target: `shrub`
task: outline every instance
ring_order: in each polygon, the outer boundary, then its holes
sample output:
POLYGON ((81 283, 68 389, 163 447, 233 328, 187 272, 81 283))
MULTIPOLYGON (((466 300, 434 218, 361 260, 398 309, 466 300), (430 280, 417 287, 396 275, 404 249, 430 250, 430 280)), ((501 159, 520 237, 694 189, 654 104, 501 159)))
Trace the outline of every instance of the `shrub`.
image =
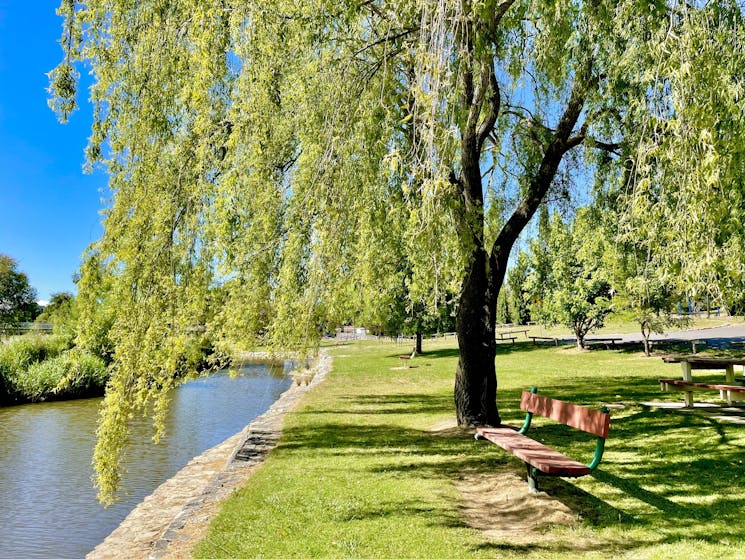
POLYGON ((58 356, 71 345, 69 338, 62 336, 46 336, 30 334, 17 337, 0 344, 0 399, 0 403, 6 403, 18 399, 19 395, 17 388, 20 379, 33 364, 58 356))
POLYGON ((73 350, 64 353, 56 357, 32 364, 25 373, 18 375, 15 386, 16 391, 25 399, 32 401, 88 396, 102 393, 108 376, 106 365, 102 359, 92 354, 73 350))
POLYGON ((229 366, 230 362, 230 358, 227 353, 218 349, 210 337, 205 335, 199 336, 190 336, 180 348, 177 360, 177 369, 180 375, 186 376, 191 374, 217 370, 229 366))

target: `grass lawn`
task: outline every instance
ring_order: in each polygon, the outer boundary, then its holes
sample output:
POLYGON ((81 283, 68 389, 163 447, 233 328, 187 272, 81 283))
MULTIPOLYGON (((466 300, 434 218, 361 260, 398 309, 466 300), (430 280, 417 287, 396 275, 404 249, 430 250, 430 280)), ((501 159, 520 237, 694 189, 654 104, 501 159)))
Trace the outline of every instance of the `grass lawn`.
MULTIPOLYGON (((656 378, 679 375, 679 367, 640 354, 613 350, 596 350, 580 353, 573 348, 535 347, 529 342, 498 345, 499 406, 506 422, 519 425, 524 417, 518 408, 521 390, 536 384, 542 394, 594 407, 615 403, 604 461, 593 475, 573 480, 541 478, 541 487, 554 503, 568 511, 573 522, 509 532, 520 515, 540 524, 541 512, 522 506, 508 514, 507 498, 516 494, 491 495, 498 504, 481 505, 481 524, 486 519, 497 531, 490 534, 472 527, 473 495, 462 490, 466 480, 497 481, 524 475, 522 463, 490 443, 478 442, 455 429, 444 429, 453 418, 452 387, 457 355, 454 338, 424 342, 426 354, 412 361, 413 368, 401 369, 398 356, 405 347, 386 342, 359 342, 331 347, 335 367, 325 382, 305 397, 302 406, 287 416, 281 443, 241 491, 227 501, 194 555, 199 558, 541 558, 566 557, 690 558, 745 557, 745 413, 646 407, 642 402, 681 402, 676 394, 660 394, 656 378)), ((580 460, 590 462, 594 448, 592 439, 544 421, 535 420, 532 435, 580 460)), ((517 504, 532 502, 521 490, 517 504)))

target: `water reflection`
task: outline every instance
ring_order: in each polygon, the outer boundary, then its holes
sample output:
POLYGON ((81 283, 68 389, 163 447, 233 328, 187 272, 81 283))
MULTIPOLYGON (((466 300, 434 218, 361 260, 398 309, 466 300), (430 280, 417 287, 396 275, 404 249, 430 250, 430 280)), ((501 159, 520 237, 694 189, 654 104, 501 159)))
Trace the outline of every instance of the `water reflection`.
POLYGON ((285 365, 245 364, 232 374, 225 371, 190 381, 175 390, 167 424, 168 434, 159 446, 151 445, 152 426, 144 420, 134 425, 123 478, 125 487, 122 500, 106 510, 98 504, 90 480, 92 470, 90 465, 100 398, 0 408, 0 558, 81 558, 110 533, 134 506, 187 463, 190 459, 239 431, 250 421, 265 411, 290 384, 286 371, 290 370, 291 362, 285 365))

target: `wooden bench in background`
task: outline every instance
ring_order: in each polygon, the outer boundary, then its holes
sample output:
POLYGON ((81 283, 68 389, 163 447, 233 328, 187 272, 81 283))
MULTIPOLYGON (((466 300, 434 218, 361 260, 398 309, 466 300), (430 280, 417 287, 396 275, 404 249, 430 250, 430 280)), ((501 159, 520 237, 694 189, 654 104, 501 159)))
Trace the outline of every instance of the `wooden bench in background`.
POLYGON ((410 367, 410 360, 414 358, 417 354, 416 353, 416 349, 414 349, 411 354, 405 354, 399 355, 399 359, 400 359, 403 366, 404 364, 407 368, 410 367))
POLYGON ((519 430, 506 426, 497 428, 481 427, 476 429, 475 438, 489 440, 522 460, 526 465, 529 492, 538 492, 537 479, 539 472, 545 475, 564 477, 580 477, 591 473, 599 464, 602 458, 609 429, 610 415, 608 409, 603 407, 600 411, 538 395, 537 388, 523 392, 520 406, 526 413, 525 423, 519 430), (586 465, 571 458, 525 435, 529 428, 534 413, 597 436, 595 454, 591 462, 586 465))
POLYGON ((524 333, 527 340, 528 334, 527 336, 528 329, 516 329, 518 330, 499 331, 495 332, 495 337, 499 337, 500 340, 505 340, 509 339, 514 341, 516 338, 515 334, 524 333))

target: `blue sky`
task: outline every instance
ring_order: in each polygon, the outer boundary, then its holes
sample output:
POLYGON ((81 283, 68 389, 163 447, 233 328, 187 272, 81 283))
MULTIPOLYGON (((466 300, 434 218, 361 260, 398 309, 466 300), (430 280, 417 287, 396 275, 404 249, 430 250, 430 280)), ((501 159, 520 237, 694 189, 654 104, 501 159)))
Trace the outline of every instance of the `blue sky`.
POLYGON ((47 105, 47 73, 62 59, 62 52, 58 42, 62 20, 54 13, 59 3, 55 0, 0 0, 0 251, 18 260, 20 270, 26 273, 40 300, 48 300, 52 292, 75 291, 72 275, 79 269, 81 255, 87 246, 101 235, 101 202, 107 179, 101 171, 88 176, 82 172, 83 153, 90 130, 91 108, 85 103, 87 92, 80 96, 81 107, 66 124, 60 124, 47 105))

